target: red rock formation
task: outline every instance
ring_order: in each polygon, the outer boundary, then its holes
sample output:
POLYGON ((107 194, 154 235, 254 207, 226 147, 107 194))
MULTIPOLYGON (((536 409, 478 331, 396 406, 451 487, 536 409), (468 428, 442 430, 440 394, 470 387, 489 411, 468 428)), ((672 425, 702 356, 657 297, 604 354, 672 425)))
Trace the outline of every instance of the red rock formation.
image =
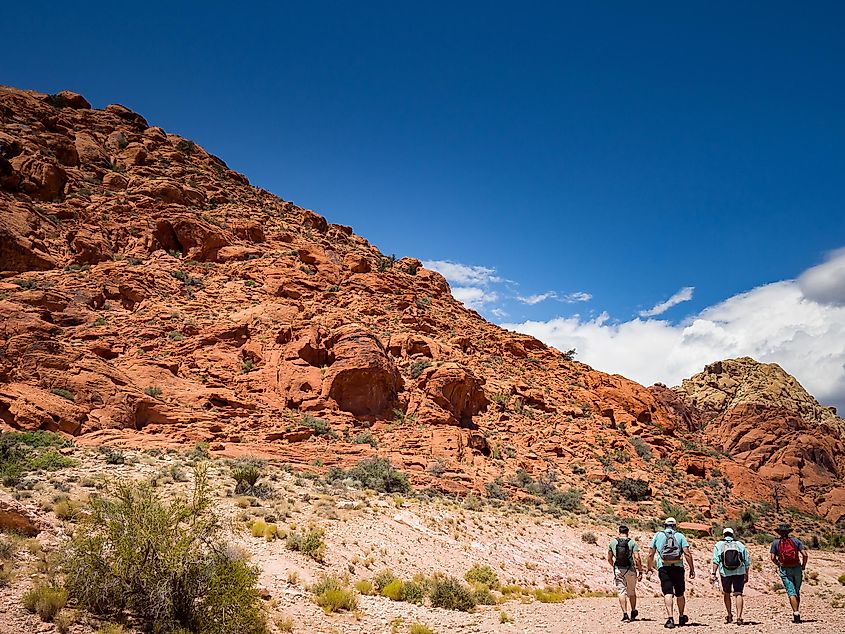
POLYGON ((509 480, 520 468, 567 485, 586 486, 607 500, 616 497, 611 485, 627 476, 648 480, 654 491, 678 469, 687 474, 679 491, 706 517, 712 513, 710 498, 695 487, 716 479, 716 469, 736 484, 734 496, 766 498, 772 482, 812 492, 810 506, 834 518, 844 513, 845 501, 834 481, 841 476, 841 438, 831 417, 803 400, 796 419, 759 410, 701 401, 693 391, 649 390, 625 378, 597 372, 530 337, 501 330, 455 301, 444 278, 411 258, 389 259, 352 230, 249 185, 248 180, 190 141, 163 131, 122 105, 94 109, 78 94, 51 95, 0 87, 0 421, 8 428, 60 430, 86 443, 104 442, 167 446, 208 440, 214 451, 234 455, 262 453, 293 463, 349 464, 378 451, 408 471, 415 482, 456 491, 479 490, 495 479, 515 494, 509 480), (366 428, 377 439, 378 449, 353 441, 366 428), (706 443, 715 443, 735 459, 706 452, 706 443), (302 412, 327 420, 327 434, 302 412))

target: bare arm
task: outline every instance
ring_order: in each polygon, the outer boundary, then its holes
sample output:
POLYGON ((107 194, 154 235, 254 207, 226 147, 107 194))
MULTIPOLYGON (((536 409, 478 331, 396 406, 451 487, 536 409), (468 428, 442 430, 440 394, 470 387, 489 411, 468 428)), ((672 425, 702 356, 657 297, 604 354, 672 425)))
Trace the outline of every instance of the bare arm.
POLYGON ((688 547, 683 550, 683 555, 689 567, 689 578, 694 580, 695 576, 694 560, 691 553, 688 547))
POLYGON ((639 550, 634 553, 635 564, 638 572, 641 576, 643 572, 643 566, 639 550))
POLYGON ((614 557, 612 551, 608 548, 607 555, 607 560, 610 565, 613 566, 614 562, 614 557))
POLYGON ((654 570, 654 565, 656 552, 656 548, 650 547, 649 554, 647 562, 647 572, 654 570))
POLYGON ((801 550, 802 560, 802 569, 806 569, 807 564, 808 560, 808 553, 806 548, 805 548, 801 550))

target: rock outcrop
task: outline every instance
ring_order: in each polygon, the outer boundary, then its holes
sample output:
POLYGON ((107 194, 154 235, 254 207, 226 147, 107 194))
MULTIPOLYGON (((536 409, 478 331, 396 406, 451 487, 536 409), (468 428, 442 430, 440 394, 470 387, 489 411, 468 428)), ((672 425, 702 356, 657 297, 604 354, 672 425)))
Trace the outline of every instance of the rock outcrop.
MULTIPOLYGON (((808 498, 807 509, 835 519, 845 511, 845 499, 835 482, 842 477, 841 421, 781 375, 777 384, 750 366, 740 377, 728 361, 674 390, 656 387, 650 390, 620 376, 601 373, 528 336, 501 330, 454 300, 445 279, 413 258, 389 258, 350 229, 262 190, 192 141, 165 132, 122 105, 93 109, 82 96, 65 92, 51 95, 0 86, 0 427, 18 429, 49 429, 76 436, 80 443, 119 443, 159 447, 206 441, 221 455, 264 454, 296 464, 348 465, 377 452, 408 472, 415 483, 458 493, 472 491, 521 496, 525 472, 553 487, 580 486, 604 504, 620 502, 616 489, 627 477, 647 480, 652 490, 670 490, 694 506, 699 519, 743 508, 742 498, 766 499, 774 482, 808 498), (699 489, 720 473, 735 483, 730 502, 717 505, 699 489), (678 486, 677 469, 688 475, 678 486)), ((622 502, 615 508, 620 515, 659 512, 651 501, 633 505, 622 502)))

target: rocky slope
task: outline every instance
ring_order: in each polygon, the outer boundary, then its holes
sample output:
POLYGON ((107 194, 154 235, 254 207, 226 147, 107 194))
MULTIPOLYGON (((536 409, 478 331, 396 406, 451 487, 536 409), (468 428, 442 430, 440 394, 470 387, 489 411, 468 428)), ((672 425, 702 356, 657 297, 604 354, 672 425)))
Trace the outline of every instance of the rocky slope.
MULTIPOLYGON (((738 495, 768 500, 773 477, 798 490, 826 469, 829 485, 811 481, 815 494, 794 504, 837 520, 843 513, 834 481, 843 475, 840 428, 820 409, 800 410, 800 416, 826 450, 801 450, 800 465, 791 442, 760 454, 753 438, 726 440, 701 423, 718 414, 728 425, 721 402, 694 389, 645 388, 623 377, 597 372, 530 337, 501 330, 454 300, 444 279, 412 258, 388 258, 351 230, 257 188, 193 142, 149 125, 141 116, 118 104, 95 111, 82 96, 67 92, 51 95, 0 87, 0 383, 0 420, 6 427, 55 429, 79 437, 81 442, 165 446, 207 441, 218 454, 259 453, 317 469, 348 464, 374 454, 386 455, 420 486, 517 496, 526 495, 513 476, 521 469, 553 486, 576 485, 588 488, 588 503, 624 514, 658 514, 650 502, 620 507, 614 488, 625 477, 643 479, 656 489, 666 482, 704 518, 743 507, 738 495), (733 494, 713 489, 716 468, 734 484, 733 494), (735 460, 707 446, 715 437, 735 460)), ((774 421, 770 447, 781 441, 774 421)))

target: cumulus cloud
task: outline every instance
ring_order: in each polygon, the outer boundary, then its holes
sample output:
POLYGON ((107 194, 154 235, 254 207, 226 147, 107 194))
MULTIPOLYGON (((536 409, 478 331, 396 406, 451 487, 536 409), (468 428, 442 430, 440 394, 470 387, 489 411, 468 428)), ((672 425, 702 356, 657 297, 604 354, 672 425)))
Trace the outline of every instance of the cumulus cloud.
POLYGON ((684 287, 678 291, 665 301, 657 304, 650 309, 642 311, 638 314, 642 317, 654 317, 662 314, 671 308, 681 303, 691 300, 693 296, 694 287, 684 287))
POLYGON ((820 402, 834 405, 845 412, 845 302, 838 301, 837 289, 845 288, 845 269, 840 266, 845 253, 841 251, 832 255, 824 264, 809 270, 798 279, 768 284, 734 296, 701 312, 680 324, 658 319, 640 318, 614 324, 605 312, 591 320, 577 316, 502 325, 506 328, 533 335, 560 350, 577 349, 579 359, 601 370, 622 374, 646 385, 661 382, 676 385, 684 378, 701 371, 705 365, 719 359, 748 355, 762 362, 776 362, 797 378, 820 402))
POLYGON ((845 248, 833 252, 828 256, 827 261, 808 270, 799 277, 798 283, 804 296, 820 303, 834 305, 845 305, 845 248))
POLYGON ((495 269, 489 267, 463 264, 450 261, 438 260, 428 260, 423 262, 424 267, 438 272, 445 277, 448 282, 464 286, 472 286, 485 285, 504 282, 502 278, 496 275, 495 269))
POLYGON ((529 305, 534 305, 550 299, 566 303, 586 302, 592 299, 592 295, 585 292, 578 292, 567 294, 562 296, 555 291, 545 291, 547 292, 526 296, 517 295, 516 298, 519 302, 529 305))
POLYGON ((476 310, 480 310, 484 308, 488 305, 496 302, 499 298, 498 293, 494 291, 478 287, 454 287, 451 294, 459 301, 469 308, 476 310))
POLYGON ((586 302, 591 300, 593 296, 589 293, 580 291, 565 295, 564 299, 567 303, 571 303, 586 302))

